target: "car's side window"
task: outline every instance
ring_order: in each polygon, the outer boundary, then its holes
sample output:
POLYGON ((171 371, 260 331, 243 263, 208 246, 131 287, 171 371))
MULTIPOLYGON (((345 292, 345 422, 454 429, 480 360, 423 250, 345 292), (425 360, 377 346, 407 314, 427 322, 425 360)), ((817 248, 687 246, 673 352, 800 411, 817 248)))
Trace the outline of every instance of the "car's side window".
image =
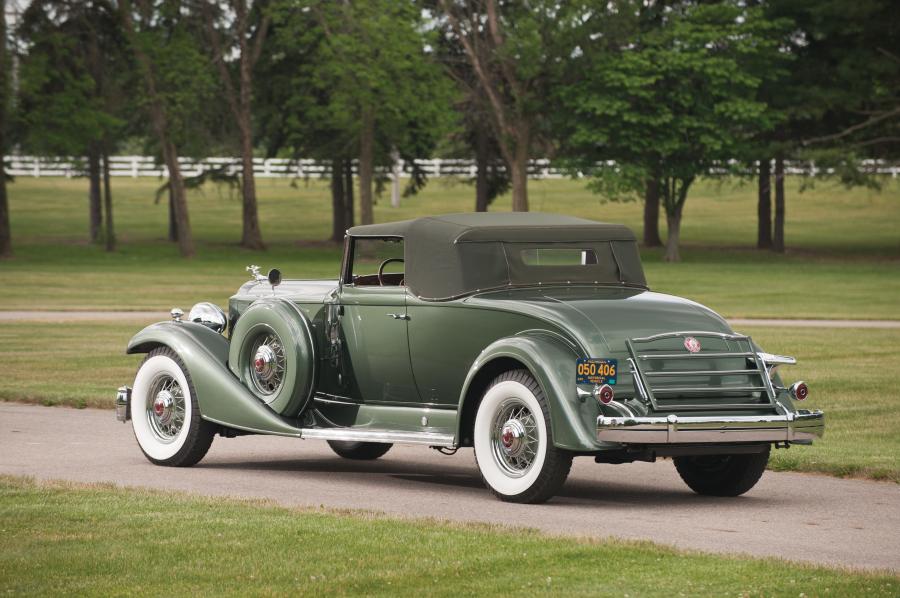
POLYGON ((398 237, 377 238, 354 238, 353 243, 353 251, 349 282, 357 286, 405 286, 404 267, 404 248, 403 239, 398 237))

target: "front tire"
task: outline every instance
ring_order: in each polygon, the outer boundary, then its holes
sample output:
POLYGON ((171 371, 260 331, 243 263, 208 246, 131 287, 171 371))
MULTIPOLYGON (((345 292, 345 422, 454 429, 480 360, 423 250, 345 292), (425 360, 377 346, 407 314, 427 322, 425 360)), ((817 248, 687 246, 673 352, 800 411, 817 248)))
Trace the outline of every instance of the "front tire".
POLYGON ((764 473, 771 449, 767 446, 763 452, 751 454, 718 455, 674 457, 674 464, 682 480, 696 493, 709 496, 732 497, 742 495, 754 487, 764 473))
POLYGON ((338 441, 328 440, 328 444, 336 454, 344 458, 354 460, 372 460, 377 459, 387 453, 393 445, 386 443, 365 442, 343 441, 338 441))
POLYGON ((572 454, 553 445, 548 402, 539 384, 527 370, 512 370, 495 378, 482 398, 477 411, 473 435, 475 457, 484 483, 500 500, 518 503, 542 503, 555 495, 563 485, 571 467, 572 454))
POLYGON ((202 419, 196 398, 196 393, 187 369, 177 354, 167 347, 160 347, 150 352, 139 367, 133 384, 131 411, 134 434, 143 453, 154 464, 166 466, 187 467, 197 463, 207 454, 216 432, 215 425, 202 419))

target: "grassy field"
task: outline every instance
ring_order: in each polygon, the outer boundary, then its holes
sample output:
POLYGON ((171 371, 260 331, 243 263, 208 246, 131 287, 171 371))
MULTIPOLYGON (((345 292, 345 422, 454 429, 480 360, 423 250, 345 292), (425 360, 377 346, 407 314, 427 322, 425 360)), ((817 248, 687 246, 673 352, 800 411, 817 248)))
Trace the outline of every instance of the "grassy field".
MULTIPOLYGON (((827 430, 825 438, 811 447, 798 447, 774 452, 770 467, 781 470, 805 471, 900 481, 900 412, 897 408, 896 367, 900 360, 900 330, 807 329, 793 328, 754 328, 743 329, 769 351, 798 356, 799 364, 781 372, 789 380, 804 379, 811 384, 811 397, 804 406, 827 411, 827 430)), ((43 403, 112 408, 115 388, 132 380, 141 357, 122 354, 127 341, 140 327, 140 323, 0 323, 0 359, 5 373, 0 379, 0 399, 43 403), (85 351, 86 338, 90 341, 91 351, 85 351)))
MULTIPOLYGON (((295 188, 286 180, 259 180, 261 226, 269 248, 265 253, 248 252, 235 245, 240 233, 240 201, 213 188, 190 194, 191 215, 198 255, 190 261, 179 258, 175 246, 165 241, 167 206, 153 203, 153 191, 160 182, 150 179, 117 179, 113 181, 120 250, 111 255, 85 241, 87 224, 86 180, 19 178, 9 189, 16 258, 0 263, 0 309, 167 309, 175 304, 186 308, 199 299, 223 303, 245 278, 243 267, 249 263, 281 268, 287 277, 335 277, 341 250, 323 241, 331 230, 327 186, 321 181, 300 182, 295 188)), ((753 185, 704 181, 697 184, 687 204, 683 232, 683 264, 663 264, 660 250, 643 251, 648 280, 653 288, 695 299, 728 316, 897 319, 900 277, 900 181, 887 180, 883 191, 848 190, 826 183, 799 194, 799 180, 789 180, 786 236, 791 250, 785 256, 755 251, 755 193, 753 185)), ((641 205, 636 203, 603 203, 578 181, 550 180, 530 183, 532 209, 625 223, 640 233, 641 205)), ((393 210, 384 199, 375 208, 376 221, 404 219, 432 213, 471 211, 473 188, 458 181, 443 179, 431 182, 421 196, 404 199, 402 207, 393 210)), ((492 209, 509 210, 509 197, 502 197, 492 209)))
POLYGON ((65 485, 40 485, 14 478, 0 478, 0 526, 4 534, 4 546, 0 553, 0 590, 3 594, 108 596, 121 594, 157 596, 236 595, 427 595, 432 596, 532 594, 626 596, 728 595, 733 596, 897 596, 899 577, 792 564, 783 560, 728 557, 678 551, 643 542, 591 541, 551 537, 527 530, 502 530, 483 526, 401 521, 363 514, 287 509, 245 501, 193 498, 175 494, 65 485))

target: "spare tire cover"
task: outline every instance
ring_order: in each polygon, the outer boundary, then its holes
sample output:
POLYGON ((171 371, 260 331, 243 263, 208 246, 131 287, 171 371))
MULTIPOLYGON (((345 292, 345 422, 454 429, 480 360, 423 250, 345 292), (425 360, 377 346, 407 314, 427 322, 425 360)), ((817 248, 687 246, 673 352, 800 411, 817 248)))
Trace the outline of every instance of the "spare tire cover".
POLYGON ((315 343, 310 322, 303 312, 294 304, 283 299, 268 298, 254 301, 240 317, 232 332, 229 354, 229 368, 255 396, 279 414, 290 417, 300 414, 315 391, 316 373, 315 343))

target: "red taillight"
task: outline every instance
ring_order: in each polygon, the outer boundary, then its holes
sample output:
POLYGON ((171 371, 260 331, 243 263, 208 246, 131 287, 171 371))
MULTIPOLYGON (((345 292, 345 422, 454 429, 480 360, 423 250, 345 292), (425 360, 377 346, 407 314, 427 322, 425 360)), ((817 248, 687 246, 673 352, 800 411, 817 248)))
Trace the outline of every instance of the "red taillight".
POLYGON ((808 387, 804 382, 800 381, 795 383, 790 387, 789 392, 790 395, 794 400, 801 401, 805 400, 808 396, 809 392, 808 387))
POLYGON ((595 391, 595 396, 600 403, 605 404, 609 404, 614 398, 614 390, 609 384, 605 384, 595 391))

